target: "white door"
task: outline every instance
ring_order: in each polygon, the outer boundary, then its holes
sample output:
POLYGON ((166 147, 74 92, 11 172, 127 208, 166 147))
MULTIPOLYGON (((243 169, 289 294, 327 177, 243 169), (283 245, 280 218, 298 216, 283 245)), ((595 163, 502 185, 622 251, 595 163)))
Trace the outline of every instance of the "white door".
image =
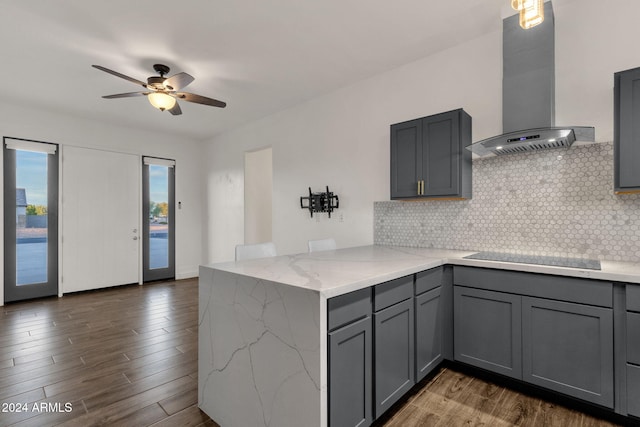
POLYGON ((64 293, 139 282, 139 259, 140 243, 138 230, 140 222, 140 158, 135 155, 66 146, 63 151, 62 214, 62 289, 64 293))

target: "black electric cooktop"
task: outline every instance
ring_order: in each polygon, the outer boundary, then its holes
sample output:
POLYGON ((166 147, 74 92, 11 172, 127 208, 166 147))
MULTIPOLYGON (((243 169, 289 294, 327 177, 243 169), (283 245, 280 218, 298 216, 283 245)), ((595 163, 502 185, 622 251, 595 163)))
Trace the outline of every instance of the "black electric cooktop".
POLYGON ((518 254, 514 254, 491 252, 479 252, 474 254, 463 257, 467 259, 473 259, 494 261, 542 265, 584 269, 597 270, 601 270, 600 260, 587 259, 571 258, 544 256, 539 256, 518 254))

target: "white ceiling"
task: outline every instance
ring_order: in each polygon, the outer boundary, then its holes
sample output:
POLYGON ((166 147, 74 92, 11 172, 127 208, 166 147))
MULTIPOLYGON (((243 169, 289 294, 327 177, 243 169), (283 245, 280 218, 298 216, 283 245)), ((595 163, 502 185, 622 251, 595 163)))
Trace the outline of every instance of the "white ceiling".
POLYGON ((292 106, 333 90, 413 61, 489 32, 501 30, 501 20, 509 0, 436 1, 432 0, 150 0, 0 0, 0 76, 3 86, 1 101, 35 107, 131 127, 150 129, 203 139, 292 106), (144 98, 102 99, 102 95, 140 90, 134 84, 92 68, 91 64, 98 64, 143 81, 154 73, 153 63, 163 63, 171 67, 171 74, 183 71, 195 76, 195 81, 185 90, 227 102, 227 108, 222 109, 181 102, 183 115, 175 116, 153 109, 144 98))

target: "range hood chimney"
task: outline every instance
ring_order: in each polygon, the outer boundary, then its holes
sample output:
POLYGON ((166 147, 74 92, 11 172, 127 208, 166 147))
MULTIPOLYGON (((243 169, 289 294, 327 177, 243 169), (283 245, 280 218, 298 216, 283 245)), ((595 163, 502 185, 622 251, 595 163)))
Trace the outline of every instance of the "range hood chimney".
POLYGON ((474 143, 466 148, 480 156, 511 154, 542 149, 568 147, 575 141, 595 142, 595 131, 594 127, 577 126, 555 127, 555 100, 554 17, 551 1, 544 3, 544 21, 535 27, 525 30, 520 27, 518 14, 503 19, 503 134, 474 143))

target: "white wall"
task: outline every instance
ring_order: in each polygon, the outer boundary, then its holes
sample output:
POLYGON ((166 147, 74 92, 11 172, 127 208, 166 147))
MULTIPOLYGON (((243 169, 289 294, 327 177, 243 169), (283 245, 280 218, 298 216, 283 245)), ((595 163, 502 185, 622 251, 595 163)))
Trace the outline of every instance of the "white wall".
POLYGON ((447 51, 342 89, 218 137, 208 143, 205 151, 208 167, 204 172, 209 216, 206 221, 205 259, 212 262, 233 259, 233 245, 243 241, 243 153, 266 145, 273 147, 273 239, 280 253, 305 252, 308 239, 335 237, 339 248, 373 243, 373 201, 389 199, 389 124, 462 107, 474 117, 474 136, 488 135, 500 132, 500 123, 491 120, 495 111, 500 111, 501 63, 501 34, 497 32, 457 48, 447 51), (325 190, 326 185, 340 197, 340 207, 329 220, 326 214, 315 215, 312 220, 308 211, 299 208, 299 197, 307 195, 309 185, 314 192, 325 190), (487 66, 480 67, 472 65, 487 62, 487 66))
POLYGON ((245 153, 244 198, 245 207, 244 218, 244 244, 250 244, 269 242, 272 240, 272 196, 273 192, 272 179, 272 152, 271 148, 268 148, 245 153))
POLYGON ((637 23, 640 12, 640 2, 629 0, 609 0, 605 1, 589 0, 564 0, 554 4, 556 37, 556 124, 591 125, 596 127, 596 140, 601 141, 613 141, 613 90, 614 84, 613 73, 640 66, 640 53, 635 42, 640 39, 640 28, 637 23))
MULTIPOLYGON (((208 261, 233 260, 233 246, 243 240, 243 152, 266 146, 273 146, 273 239, 280 253, 304 252, 308 239, 334 236, 341 247, 373 243, 373 201, 389 199, 389 124, 461 107, 473 117, 473 141, 501 133, 502 23, 497 21, 495 32, 383 74, 362 81, 216 137, 207 144, 204 157, 207 163, 204 176, 207 208, 203 257, 208 261), (308 185, 315 191, 321 191, 326 184, 340 196, 341 207, 332 220, 321 214, 319 222, 310 219, 308 212, 299 208, 299 196, 306 194, 308 185)), ((595 125, 597 140, 606 141, 613 139, 613 72, 640 65, 640 51, 634 48, 640 32, 635 20, 640 14, 640 3, 627 0, 602 1, 598 0, 559 0, 554 3, 556 23, 556 124, 595 125)))
MULTIPOLYGON (((82 147, 97 148, 127 153, 146 155, 176 159, 176 201, 182 201, 182 209, 176 211, 176 278, 197 277, 201 256, 202 190, 200 182, 201 158, 201 144, 187 138, 114 126, 110 124, 87 120, 56 113, 7 104, 0 102, 0 135, 82 147)), ((0 290, 0 303, 3 299, 3 286, 0 290)), ((0 247, 0 261, 4 258, 0 247)), ((3 230, 0 226, 0 235, 3 230)))

